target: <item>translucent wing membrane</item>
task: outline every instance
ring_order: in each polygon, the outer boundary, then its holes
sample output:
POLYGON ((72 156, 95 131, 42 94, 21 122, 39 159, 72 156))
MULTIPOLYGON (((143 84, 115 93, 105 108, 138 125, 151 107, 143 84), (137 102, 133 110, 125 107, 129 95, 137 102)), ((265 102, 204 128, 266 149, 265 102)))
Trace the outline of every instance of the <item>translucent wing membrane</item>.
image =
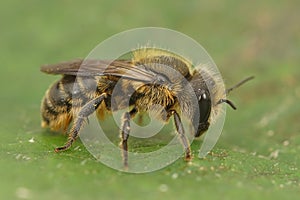
POLYGON ((107 61, 105 60, 85 60, 77 59, 77 60, 50 65, 45 65, 41 67, 41 71, 48 74, 60 74, 64 75, 85 76, 114 76, 126 78, 131 79, 138 81, 147 83, 148 82, 154 82, 159 78, 158 74, 150 70, 146 69, 143 65, 136 66, 130 62, 132 61, 124 60, 107 61))

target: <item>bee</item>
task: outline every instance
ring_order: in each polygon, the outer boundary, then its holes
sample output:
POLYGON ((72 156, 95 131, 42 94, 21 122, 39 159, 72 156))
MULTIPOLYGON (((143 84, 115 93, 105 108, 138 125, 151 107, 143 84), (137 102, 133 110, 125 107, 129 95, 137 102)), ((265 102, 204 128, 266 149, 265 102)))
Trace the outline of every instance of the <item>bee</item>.
POLYGON ((218 79, 204 67, 194 67, 189 60, 170 52, 153 48, 142 48, 132 52, 132 59, 119 59, 111 61, 105 60, 75 60, 52 65, 46 65, 41 67, 41 71, 48 74, 62 75, 61 79, 54 83, 46 92, 41 104, 42 128, 49 128, 54 131, 61 131, 68 132, 68 137, 67 141, 63 146, 55 148, 55 152, 60 152, 69 149, 78 136, 83 127, 87 122, 89 117, 92 113, 96 112, 98 118, 102 120, 105 112, 111 112, 127 108, 131 108, 123 113, 120 129, 121 147, 124 167, 128 167, 128 147, 127 143, 130 133, 130 121, 138 113, 144 113, 150 110, 155 105, 160 105, 164 112, 160 109, 155 111, 159 119, 168 122, 171 117, 173 117, 176 131, 178 134, 185 152, 184 158, 188 161, 192 159, 192 154, 189 142, 185 134, 182 122, 182 115, 190 117, 194 126, 194 136, 198 137, 207 131, 214 118, 219 112, 218 105, 222 103, 228 103, 233 109, 237 109, 230 100, 226 99, 226 93, 254 77, 250 77, 224 92, 221 87, 222 81, 218 79), (192 89, 197 101, 193 103, 192 98, 186 90, 192 89), (121 85, 116 94, 114 92, 117 83, 121 85), (182 77, 175 75, 174 70, 182 77), (190 85, 189 89, 184 81, 190 85), (117 98, 119 103, 114 103, 117 98))

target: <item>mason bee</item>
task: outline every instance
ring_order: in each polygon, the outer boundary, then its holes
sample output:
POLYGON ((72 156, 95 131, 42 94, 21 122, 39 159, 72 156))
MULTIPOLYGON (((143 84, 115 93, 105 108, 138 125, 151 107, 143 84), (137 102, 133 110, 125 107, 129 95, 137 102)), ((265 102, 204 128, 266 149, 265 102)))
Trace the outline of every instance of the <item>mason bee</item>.
MULTIPOLYGON (((64 146, 55 148, 55 153, 69 149, 78 136, 83 127, 87 122, 90 115, 95 112, 100 119, 104 117, 104 113, 123 109, 128 107, 129 111, 124 112, 120 129, 120 136, 121 140, 120 145, 122 152, 124 166, 128 166, 128 148, 127 143, 130 132, 130 120, 138 113, 148 112, 155 105, 160 105, 164 112, 160 109, 156 110, 158 118, 166 122, 173 116, 176 131, 182 143, 185 153, 185 160, 191 160, 192 156, 189 142, 186 137, 182 122, 181 115, 188 116, 194 125, 194 136, 199 137, 209 128, 214 116, 218 114, 218 105, 225 102, 235 109, 235 107, 232 102, 226 99, 226 92, 220 87, 221 81, 217 79, 204 67, 193 67, 190 61, 180 56, 166 51, 153 48, 143 48, 132 52, 133 55, 131 59, 120 59, 112 61, 102 60, 77 60, 51 65, 42 66, 40 71, 50 74, 61 74, 62 78, 53 84, 47 91, 42 101, 41 109, 42 121, 41 126, 45 128, 48 127, 54 131, 69 131, 67 141, 64 146), (183 81, 187 82, 195 95, 197 102, 193 102, 188 92, 187 84, 183 81), (122 86, 114 96, 115 86, 118 82, 122 86), (72 127, 68 130, 70 124, 73 121, 72 127), (178 75, 173 75, 175 70, 178 75), (119 103, 114 103, 117 98, 119 103), (184 103, 180 106, 180 102, 184 103)), ((233 87, 227 90, 227 93, 252 78, 250 77, 233 87)))

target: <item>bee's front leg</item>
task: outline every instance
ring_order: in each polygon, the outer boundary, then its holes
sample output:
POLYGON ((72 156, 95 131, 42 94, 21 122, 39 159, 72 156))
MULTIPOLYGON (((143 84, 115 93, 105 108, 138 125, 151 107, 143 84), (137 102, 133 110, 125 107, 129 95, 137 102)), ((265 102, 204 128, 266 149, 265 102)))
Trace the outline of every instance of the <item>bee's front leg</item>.
POLYGON ((185 159, 186 161, 190 161, 192 158, 192 156, 189 142, 186 137, 185 134, 181 119, 180 118, 180 117, 176 111, 173 111, 174 120, 176 129, 178 133, 183 146, 185 151, 185 159))
POLYGON ((58 152, 63 151, 69 149, 75 140, 76 140, 81 129, 87 120, 88 116, 92 114, 98 107, 107 96, 106 93, 104 93, 99 96, 93 99, 83 106, 76 117, 70 132, 69 135, 68 139, 64 146, 55 148, 55 152, 58 152))

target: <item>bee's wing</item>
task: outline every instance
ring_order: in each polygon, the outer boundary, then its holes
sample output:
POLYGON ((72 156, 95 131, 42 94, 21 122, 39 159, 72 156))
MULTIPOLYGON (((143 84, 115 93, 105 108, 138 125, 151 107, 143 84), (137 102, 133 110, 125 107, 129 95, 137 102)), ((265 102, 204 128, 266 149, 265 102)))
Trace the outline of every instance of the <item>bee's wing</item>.
POLYGON ((45 73, 52 74, 58 74, 80 76, 114 76, 126 78, 135 80, 143 82, 154 82, 157 78, 157 73, 153 72, 142 65, 138 66, 133 65, 130 60, 117 60, 113 61, 99 60, 82 60, 78 59, 73 61, 66 62, 50 65, 46 65, 41 67, 41 71, 45 73))
POLYGON ((78 59, 76 60, 66 62, 62 62, 57 64, 53 64, 47 65, 42 66, 40 70, 45 73, 50 74, 61 74, 72 75, 76 75, 83 61, 84 60, 78 59))

